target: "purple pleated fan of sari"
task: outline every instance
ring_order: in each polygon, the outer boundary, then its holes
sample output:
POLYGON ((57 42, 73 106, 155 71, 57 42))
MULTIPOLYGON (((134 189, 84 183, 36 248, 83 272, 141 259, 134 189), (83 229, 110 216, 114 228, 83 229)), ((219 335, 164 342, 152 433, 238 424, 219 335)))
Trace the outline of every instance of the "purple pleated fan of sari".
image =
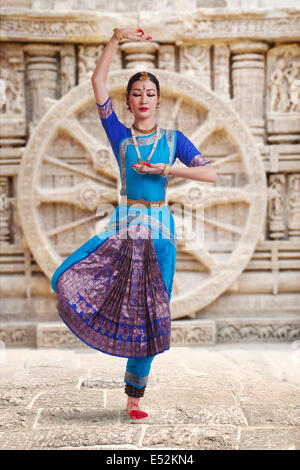
POLYGON ((159 266, 149 227, 139 226, 144 235, 137 239, 122 236, 122 229, 106 240, 94 251, 85 258, 72 265, 61 274, 57 281, 58 311, 62 319, 73 332, 77 336, 88 345, 103 352, 116 356, 127 357, 148 357, 162 352, 170 348, 170 325, 171 319, 169 305, 169 298, 159 266))

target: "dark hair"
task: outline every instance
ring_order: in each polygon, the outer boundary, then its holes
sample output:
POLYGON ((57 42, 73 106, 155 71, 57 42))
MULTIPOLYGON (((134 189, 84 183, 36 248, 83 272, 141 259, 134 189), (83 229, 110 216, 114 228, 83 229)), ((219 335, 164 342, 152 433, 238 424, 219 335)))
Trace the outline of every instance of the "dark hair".
MULTIPOLYGON (((139 80, 142 74, 142 72, 139 72, 135 74, 129 79, 127 86, 126 94, 129 96, 132 86, 135 81, 139 80)), ((156 85, 157 91, 158 96, 160 96, 160 89, 159 82, 155 76, 151 73, 147 72, 148 75, 150 80, 156 85)))

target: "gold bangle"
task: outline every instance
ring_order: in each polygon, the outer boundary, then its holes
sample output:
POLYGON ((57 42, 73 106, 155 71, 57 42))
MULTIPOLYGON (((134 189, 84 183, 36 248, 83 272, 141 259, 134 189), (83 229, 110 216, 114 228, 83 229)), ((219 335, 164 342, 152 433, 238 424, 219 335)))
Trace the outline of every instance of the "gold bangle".
POLYGON ((161 174, 162 177, 167 177, 171 170, 171 166, 169 164, 165 164, 164 168, 161 174))
POLYGON ((118 28, 114 28, 113 30, 116 37, 118 41, 119 42, 123 40, 124 39, 122 34, 118 28))

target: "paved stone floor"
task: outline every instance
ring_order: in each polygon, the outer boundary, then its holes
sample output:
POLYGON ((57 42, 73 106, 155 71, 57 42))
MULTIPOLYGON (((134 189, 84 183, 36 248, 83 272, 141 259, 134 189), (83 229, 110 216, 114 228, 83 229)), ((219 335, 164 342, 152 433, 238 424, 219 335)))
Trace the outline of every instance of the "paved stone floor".
POLYGON ((178 449, 221 450, 225 449, 300 450, 300 353, 299 342, 269 344, 235 344, 206 347, 173 347, 153 360, 145 395, 141 400, 142 408, 149 413, 148 418, 140 421, 131 421, 125 411, 127 396, 124 392, 124 374, 127 359, 110 356, 85 346, 78 349, 8 349, 0 351, 0 449, 178 449))

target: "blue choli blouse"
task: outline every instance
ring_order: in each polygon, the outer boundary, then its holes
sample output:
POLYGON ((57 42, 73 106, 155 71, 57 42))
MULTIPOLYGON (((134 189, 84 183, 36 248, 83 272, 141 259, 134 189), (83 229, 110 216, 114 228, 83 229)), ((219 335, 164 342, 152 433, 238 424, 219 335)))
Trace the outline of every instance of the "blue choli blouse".
MULTIPOLYGON (((96 103, 100 119, 112 148, 115 157, 119 167, 122 186, 121 191, 121 196, 126 196, 130 199, 143 199, 147 201, 161 201, 165 199, 165 195, 168 179, 158 175, 150 175, 152 174, 141 175, 134 170, 131 165, 137 163, 138 159, 130 129, 120 122, 114 110, 110 96, 103 105, 96 103)), ((169 129, 164 129, 160 128, 157 146, 151 158, 151 163, 168 163, 173 166, 177 158, 188 167, 205 165, 212 162, 207 160, 195 146, 181 131, 169 129)), ((156 131, 151 134, 143 136, 136 136, 142 160, 147 160, 152 148, 156 135, 156 131)))

